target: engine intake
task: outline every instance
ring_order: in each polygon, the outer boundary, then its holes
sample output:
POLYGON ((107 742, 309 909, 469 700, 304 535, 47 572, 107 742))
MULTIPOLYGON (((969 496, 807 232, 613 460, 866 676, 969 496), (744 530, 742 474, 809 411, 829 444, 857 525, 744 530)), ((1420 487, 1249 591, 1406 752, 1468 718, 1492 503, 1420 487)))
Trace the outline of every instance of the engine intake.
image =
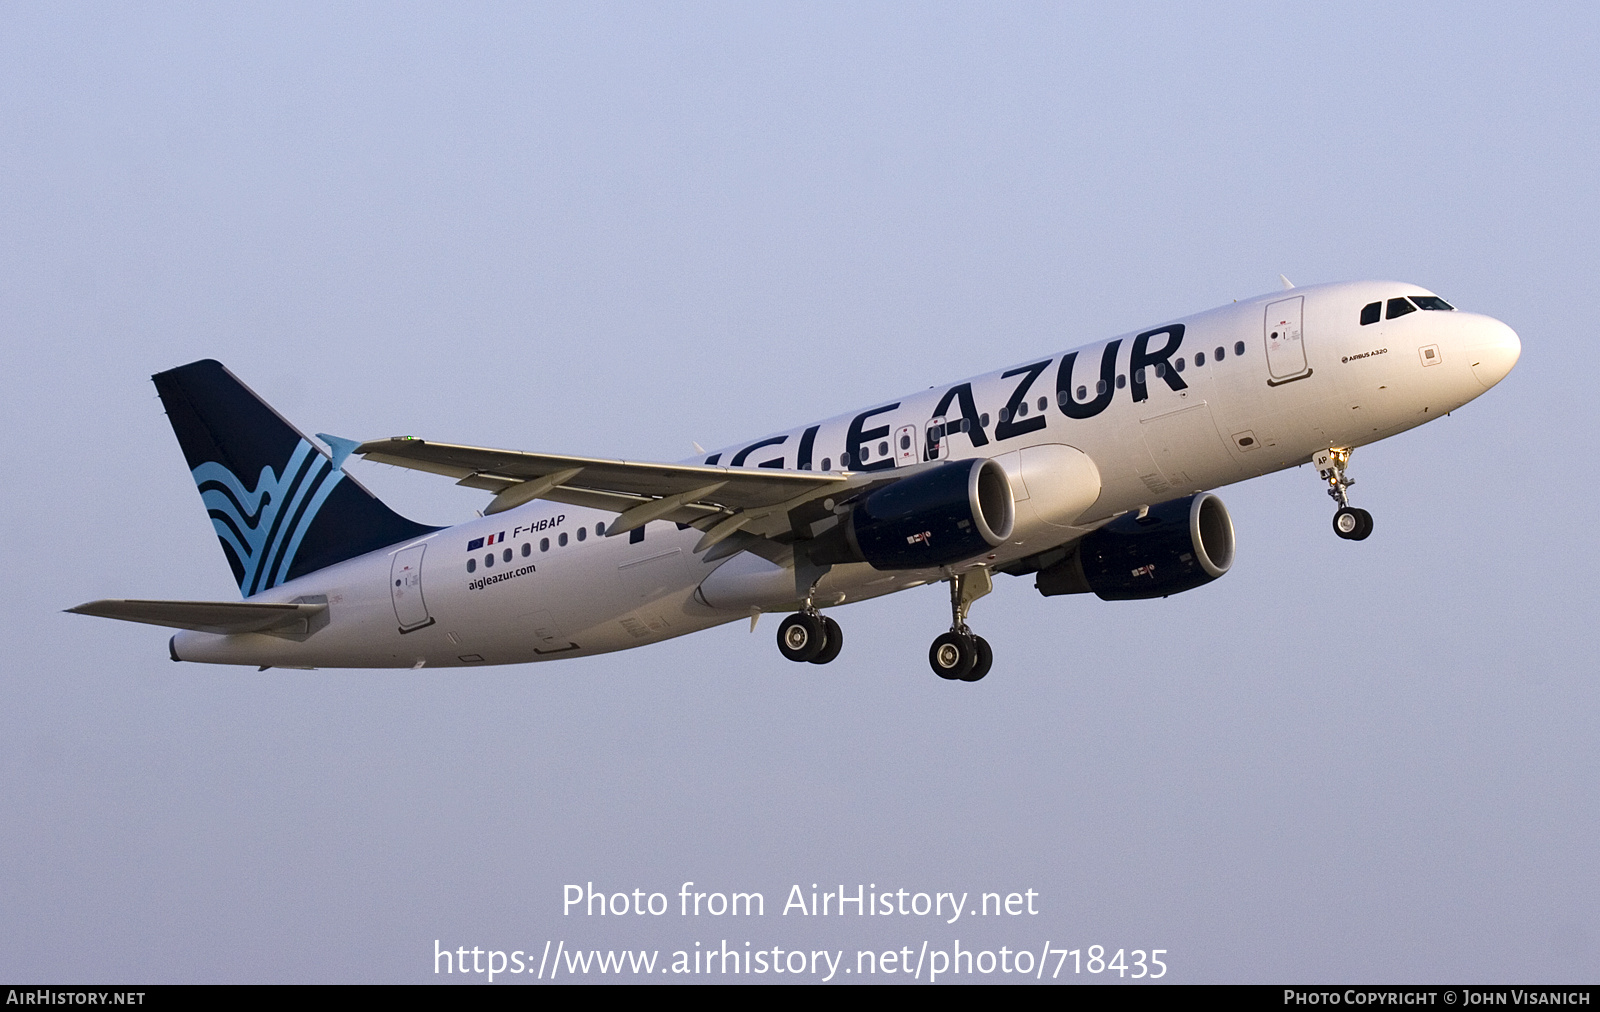
POLYGON ((1234 558, 1235 538, 1231 518, 1221 499, 1207 492, 1151 506, 1144 515, 1126 514, 1083 538, 1066 557, 1037 573, 1036 588, 1045 596, 1091 592, 1105 600, 1136 600, 1170 596, 1206 584, 1228 572, 1234 558))
POLYGON ((952 461, 909 476, 870 493, 852 509, 844 526, 849 553, 883 571, 931 568, 955 563, 989 551, 1009 538, 1014 528, 1015 506, 1008 477, 1002 467, 992 459, 952 461))

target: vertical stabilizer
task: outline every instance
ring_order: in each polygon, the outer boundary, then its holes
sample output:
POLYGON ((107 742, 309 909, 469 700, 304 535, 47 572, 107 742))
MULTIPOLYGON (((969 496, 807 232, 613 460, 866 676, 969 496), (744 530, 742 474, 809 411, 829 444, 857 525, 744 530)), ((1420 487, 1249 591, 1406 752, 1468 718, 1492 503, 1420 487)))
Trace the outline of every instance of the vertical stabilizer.
POLYGON ((157 374, 152 377, 243 596, 247 597, 319 569, 436 530, 399 516, 331 462, 327 455, 214 359, 203 360, 157 374))

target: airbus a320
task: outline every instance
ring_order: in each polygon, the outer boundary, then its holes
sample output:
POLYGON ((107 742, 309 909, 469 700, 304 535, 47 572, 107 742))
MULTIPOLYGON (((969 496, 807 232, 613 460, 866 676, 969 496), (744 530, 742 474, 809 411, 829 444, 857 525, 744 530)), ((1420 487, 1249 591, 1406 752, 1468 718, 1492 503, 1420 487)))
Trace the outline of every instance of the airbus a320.
POLYGON ((1372 515, 1350 502, 1352 451, 1460 409, 1504 378, 1520 357, 1520 338, 1502 321, 1460 310, 1414 284, 1361 282, 1285 289, 729 446, 684 463, 654 463, 461 446, 408 436, 359 441, 321 433, 314 443, 214 360, 196 361, 153 377, 243 601, 99 600, 68 611, 181 629, 168 643, 172 660, 296 668, 470 666, 552 660, 631 648, 778 611, 777 647, 790 661, 829 664, 845 643, 834 608, 942 580, 949 588, 950 627, 928 649, 932 671, 948 680, 979 681, 991 670, 993 650, 967 623, 974 602, 990 592, 996 574, 1030 578, 1044 596, 1093 593, 1106 600, 1152 599, 1191 590, 1224 576, 1235 557, 1235 530, 1224 503, 1209 490, 1310 461, 1334 504, 1333 533, 1359 543, 1374 531, 1372 515), (343 470, 356 457, 445 476, 492 496, 479 516, 452 527, 431 527, 399 516, 343 470))

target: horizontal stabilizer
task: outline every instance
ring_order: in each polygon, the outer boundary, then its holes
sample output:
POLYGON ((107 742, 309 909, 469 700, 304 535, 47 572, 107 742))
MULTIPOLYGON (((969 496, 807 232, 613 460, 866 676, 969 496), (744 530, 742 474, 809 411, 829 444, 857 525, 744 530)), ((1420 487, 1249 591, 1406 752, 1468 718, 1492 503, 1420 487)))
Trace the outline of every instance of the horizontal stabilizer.
POLYGON ((106 599, 90 602, 66 610, 67 612, 216 634, 262 633, 293 637, 309 635, 326 623, 327 603, 270 604, 266 603, 106 599))

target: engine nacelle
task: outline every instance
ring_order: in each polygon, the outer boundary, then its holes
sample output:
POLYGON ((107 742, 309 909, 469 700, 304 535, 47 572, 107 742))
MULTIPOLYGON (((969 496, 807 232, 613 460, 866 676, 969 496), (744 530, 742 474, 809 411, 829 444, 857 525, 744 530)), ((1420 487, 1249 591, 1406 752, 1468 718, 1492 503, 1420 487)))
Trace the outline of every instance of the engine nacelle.
POLYGON ((905 570, 931 568, 959 562, 989 551, 1009 538, 1014 528, 1015 507, 1010 484, 1004 469, 993 459, 951 461, 899 480, 869 494, 853 507, 843 527, 850 551, 879 570, 905 570))
POLYGON ((1105 600, 1135 600, 1163 597, 1198 587, 1227 573, 1234 559, 1235 539, 1231 519, 1221 499, 1207 492, 1151 506, 1143 517, 1127 513, 1082 539, 1066 557, 1038 573, 1035 586, 1045 596, 1091 592, 1105 600))

